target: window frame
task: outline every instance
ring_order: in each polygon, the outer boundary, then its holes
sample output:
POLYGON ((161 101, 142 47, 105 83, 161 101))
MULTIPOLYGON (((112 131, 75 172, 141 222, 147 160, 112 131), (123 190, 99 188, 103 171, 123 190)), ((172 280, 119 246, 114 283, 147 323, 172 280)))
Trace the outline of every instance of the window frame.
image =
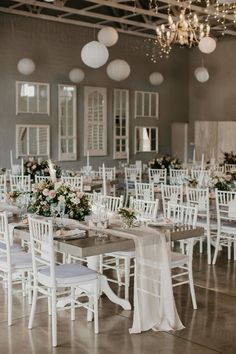
MULTIPOLYGON (((116 159, 126 159, 128 158, 129 150, 129 90, 125 89, 114 89, 114 99, 113 120, 113 135, 114 139, 113 146, 113 158, 116 159), (124 118, 122 115, 122 101, 120 97, 120 101, 119 108, 120 113, 118 117, 117 114, 117 109, 116 94, 119 90, 120 91, 120 95, 125 92, 126 99, 125 106, 126 106, 125 111, 125 116, 124 118), (121 123, 122 119, 124 119, 125 118, 126 124, 125 123, 126 134, 122 136, 122 133, 119 135, 116 134, 116 130, 117 126, 116 123, 116 119, 119 119, 119 123, 121 123), (116 149, 116 144, 117 140, 123 140, 124 138, 126 142, 125 147, 125 151, 121 151, 117 152, 116 149)), ((120 124, 119 127, 120 131, 122 131, 122 124, 120 124)))
POLYGON ((146 118, 159 119, 159 92, 143 91, 136 90, 135 93, 134 102, 135 106, 134 109, 135 115, 134 113, 135 119, 143 118, 146 118), (145 95, 148 95, 149 106, 148 111, 149 114, 145 114, 145 95), (155 111, 155 115, 152 115, 152 103, 151 105, 152 100, 152 96, 155 96, 156 104, 155 111), (142 115, 138 114, 138 104, 139 100, 138 99, 138 95, 141 95, 141 114, 142 115))
POLYGON ((140 153, 151 153, 155 152, 158 153, 159 149, 159 128, 155 126, 135 126, 134 135, 134 152, 135 154, 140 153), (139 129, 140 128, 153 129, 155 129, 156 133, 156 148, 155 150, 145 151, 141 151, 137 150, 137 129, 139 129))

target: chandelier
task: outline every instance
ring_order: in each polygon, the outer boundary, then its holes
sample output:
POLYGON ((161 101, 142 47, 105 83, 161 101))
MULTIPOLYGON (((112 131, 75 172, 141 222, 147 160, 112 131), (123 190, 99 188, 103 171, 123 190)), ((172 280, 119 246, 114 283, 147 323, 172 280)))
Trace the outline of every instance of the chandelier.
POLYGON ((186 16, 186 8, 181 10, 178 20, 174 22, 173 18, 169 13, 168 18, 168 23, 156 27, 157 40, 160 46, 161 53, 162 53, 168 56, 172 48, 173 43, 179 44, 182 46, 186 46, 191 47, 195 44, 199 43, 202 38, 209 36, 210 31, 210 27, 208 23, 200 23, 196 13, 190 13, 186 16))

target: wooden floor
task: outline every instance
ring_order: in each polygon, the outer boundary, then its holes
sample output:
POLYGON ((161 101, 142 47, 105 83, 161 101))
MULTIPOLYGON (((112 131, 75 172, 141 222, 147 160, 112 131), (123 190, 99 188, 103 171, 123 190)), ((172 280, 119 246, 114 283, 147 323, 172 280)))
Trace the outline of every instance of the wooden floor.
MULTIPOLYGON (((33 330, 29 331, 27 326, 30 307, 21 295, 14 295, 13 306, 14 322, 11 327, 7 327, 6 295, 4 289, 0 286, 0 354, 44 354, 48 353, 63 354, 88 354, 113 354, 119 353, 126 354, 130 353, 137 354, 212 354, 216 353, 231 354, 236 354, 236 262, 226 260, 226 254, 220 254, 216 266, 207 266, 205 253, 200 257, 196 248, 194 259, 194 276, 198 306, 198 310, 193 311, 189 292, 187 286, 179 287, 175 293, 176 302, 179 314, 186 328, 180 331, 170 333, 149 331, 138 335, 130 335, 128 331, 132 322, 132 312, 125 311, 111 303, 106 297, 101 297, 99 314, 100 330, 100 335, 94 335, 92 323, 86 322, 86 312, 82 308, 76 311, 76 321, 70 322, 70 313, 66 311, 59 312, 58 321, 58 348, 51 349, 50 330, 50 318, 47 314, 47 301, 43 299, 39 301, 33 330)), ((119 294, 123 296, 123 289, 119 294)))

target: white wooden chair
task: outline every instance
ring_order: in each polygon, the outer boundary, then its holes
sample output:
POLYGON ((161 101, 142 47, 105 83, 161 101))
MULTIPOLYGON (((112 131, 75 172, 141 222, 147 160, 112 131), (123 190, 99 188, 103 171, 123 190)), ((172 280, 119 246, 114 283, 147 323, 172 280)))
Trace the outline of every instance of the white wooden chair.
POLYGON ((231 246, 234 245, 234 260, 236 260, 236 192, 220 191, 216 189, 215 191, 216 199, 217 224, 217 234, 215 251, 212 264, 215 264, 217 259, 218 253, 220 247, 227 247, 228 251, 228 259, 231 260, 231 246))
MULTIPOLYGON (((192 268, 193 246, 194 241, 191 237, 188 241, 186 249, 186 254, 181 253, 177 252, 171 252, 171 269, 176 271, 172 275, 172 279, 173 287, 182 286, 180 285, 189 284, 192 301, 193 307, 195 309, 197 309, 196 297, 194 288, 192 268), (186 277, 187 275, 187 279, 182 279, 186 277)), ((184 226, 191 227, 196 227, 197 217, 197 207, 193 207, 177 204, 173 204, 169 201, 168 208, 167 217, 174 222, 177 222, 184 226)))
POLYGON ((148 200, 153 201, 154 201, 154 184, 152 183, 141 183, 135 182, 135 197, 136 199, 140 199, 148 201, 148 200))
POLYGON ((128 200, 129 196, 135 196, 135 182, 140 183, 142 182, 142 173, 141 169, 126 167, 125 168, 125 180, 126 192, 125 205, 127 205, 128 200))
POLYGON ((41 176, 35 175, 35 183, 37 184, 41 182, 46 182, 51 180, 51 177, 49 176, 41 176))
POLYGON ((200 242, 200 253, 204 252, 203 251, 203 247, 202 246, 204 238, 208 239, 207 240, 207 248, 208 264, 211 264, 211 230, 215 231, 217 228, 217 224, 216 226, 213 222, 211 225, 210 217, 209 194, 209 189, 207 188, 191 188, 187 187, 186 189, 186 193, 187 203, 189 206, 196 206, 198 210, 197 226, 203 227, 204 229, 204 236, 197 239, 195 238, 195 242, 197 240, 200 242))
POLYGON ((165 218, 167 214, 168 203, 170 200, 170 202, 175 204, 178 203, 183 203, 183 189, 182 185, 167 185, 161 184, 161 192, 162 198, 163 214, 165 218))
POLYGON ((191 178, 193 178, 197 180, 198 182, 198 187, 200 188, 204 188, 208 186, 211 176, 211 170, 201 170, 195 169, 197 170, 192 169, 194 170, 191 170, 191 178))
POLYGON ((56 306, 58 295, 62 301, 62 295, 67 295, 66 298, 71 300, 70 307, 65 307, 71 309, 71 320, 75 320, 75 307, 84 307, 94 313, 94 331, 98 334, 98 273, 86 267, 76 263, 64 264, 56 266, 55 262, 52 221, 44 221, 33 217, 29 217, 30 235, 30 239, 32 255, 34 280, 33 287, 33 299, 29 321, 28 328, 32 329, 38 295, 41 294, 47 297, 49 301, 49 312, 52 316, 52 347, 57 346, 57 306, 56 306), (89 297, 89 302, 82 302, 78 300, 80 294, 85 294, 89 297), (85 288, 89 286, 89 293, 85 288), (39 266, 45 266, 41 270, 39 266))
POLYGON ((188 174, 188 169, 181 169, 177 170, 173 169, 170 169, 170 184, 173 185, 182 185, 186 183, 187 182, 188 174))
POLYGON ((232 172, 232 171, 236 172, 236 164, 226 164, 224 165, 225 169, 225 172, 232 172))
POLYGON ((0 200, 4 199, 5 198, 5 194, 7 191, 7 183, 6 174, 2 174, 1 176, 0 174, 0 200))
POLYGON ((153 222, 156 220, 157 216, 159 200, 157 199, 154 201, 144 200, 138 199, 131 197, 130 200, 130 206, 135 212, 136 217, 138 221, 147 223, 148 222, 153 222))
POLYGON ((153 169, 149 168, 148 170, 149 178, 149 183, 153 183, 155 187, 161 184, 161 183, 166 184, 167 184, 167 170, 165 169, 153 169))
POLYGON ((83 191, 83 177, 67 177, 63 176, 65 177, 61 177, 61 181, 64 183, 66 183, 72 187, 76 187, 77 188, 81 191, 83 191))
POLYGON ((13 191, 21 191, 30 192, 31 190, 31 184, 30 175, 23 176, 19 175, 11 175, 9 176, 10 180, 10 190, 13 191))
MULTIPOLYGON (((105 170, 106 178, 108 181, 115 180, 116 178, 116 167, 105 167, 105 170)), ((99 170, 99 172, 102 178, 103 169, 100 165, 99 170)))
MULTIPOLYGON (((25 295, 28 286, 31 280, 30 276, 30 272, 32 272, 32 260, 31 255, 21 251, 20 247, 14 247, 19 245, 10 244, 11 242, 9 234, 8 221, 6 212, 2 212, 0 215, 0 267, 1 277, 6 285, 7 297, 8 319, 8 326, 12 326, 12 305, 13 285, 21 283, 23 295, 25 295)), ((29 303, 31 303, 31 292, 29 292, 29 303)), ((17 293, 21 290, 16 290, 17 293)))

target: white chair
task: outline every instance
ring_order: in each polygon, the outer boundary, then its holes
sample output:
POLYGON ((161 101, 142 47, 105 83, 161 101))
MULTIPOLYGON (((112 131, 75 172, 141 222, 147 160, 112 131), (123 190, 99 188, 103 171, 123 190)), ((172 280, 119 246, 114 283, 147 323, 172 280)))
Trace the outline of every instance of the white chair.
MULTIPOLYGON (((57 346, 57 308, 56 304, 58 296, 67 295, 66 299, 70 298, 71 302, 70 307, 66 307, 65 309, 71 308, 71 320, 75 320, 75 307, 84 307, 94 313, 94 331, 98 334, 98 273, 88 268, 78 264, 64 264, 56 266, 55 262, 52 221, 44 221, 33 217, 29 217, 30 235, 30 239, 32 255, 34 280, 33 291, 33 299, 28 328, 32 329, 38 295, 38 293, 47 296, 49 303, 49 311, 52 316, 52 347, 57 346), (82 294, 86 294, 89 298, 89 302, 80 302, 77 298, 82 294), (41 270, 39 266, 45 266, 41 270), (86 290, 86 286, 89 291, 86 290)), ((64 298, 60 297, 60 301, 64 298)))
MULTIPOLYGON (((176 271, 172 275, 173 288, 185 284, 189 284, 192 301, 193 308, 197 310, 197 306, 195 293, 193 279, 192 267, 193 245, 193 238, 187 240, 186 254, 181 253, 177 252, 171 252, 171 269, 176 271), (187 279, 183 279, 186 275, 187 279)), ((167 214, 168 218, 174 222, 177 222, 184 226, 191 227, 196 227, 197 217, 197 207, 193 207, 177 204, 172 204, 170 201, 168 204, 168 212, 167 214)))
POLYGON ((197 170, 192 169, 191 172, 191 177, 197 180, 198 182, 198 187, 200 188, 204 188, 208 186, 211 176, 211 170, 203 170, 195 169, 197 170))
POLYGON ((7 191, 7 183, 6 174, 2 174, 1 176, 0 174, 0 200, 4 199, 5 194, 7 191))
POLYGON ((169 200, 171 203, 177 204, 175 203, 183 203, 183 189, 182 185, 167 185, 161 184, 161 192, 162 198, 163 214, 165 218, 167 213, 168 204, 169 200))
POLYGON ((223 165, 217 165, 219 164, 210 166, 211 171, 216 172, 224 173, 225 171, 225 166, 223 165))
POLYGON ((135 197, 136 199, 140 199, 148 201, 148 200, 153 201, 154 201, 154 184, 152 183, 141 183, 135 182, 135 197))
POLYGON ((30 192, 31 190, 31 184, 30 175, 23 176, 19 175, 10 175, 10 190, 13 191, 20 191, 22 190, 26 192, 30 192))
MULTIPOLYGON (((191 188, 187 187, 186 189, 186 193, 187 203, 189 206, 196 206, 198 210, 197 226, 203 227, 204 229, 204 237, 202 237, 198 238, 198 239, 200 243, 200 252, 201 254, 203 250, 202 246, 203 242, 205 236, 207 240, 207 248, 208 264, 211 264, 211 229, 216 231, 217 226, 210 222, 210 215, 209 196, 209 192, 208 188, 201 189, 199 188, 191 188)), ((196 242, 196 237, 195 240, 196 242)))
POLYGON ((46 182, 51 180, 51 177, 49 176, 41 176, 35 175, 35 183, 37 184, 41 182, 46 182))
POLYGON ((125 168, 125 180, 126 192, 125 205, 127 205, 128 200, 129 196, 135 196, 135 182, 140 183, 141 183, 142 179, 142 173, 141 169, 126 167, 125 168))
POLYGON ((225 169, 225 172, 236 172, 236 164, 226 164, 224 165, 225 169))
MULTIPOLYGON (((32 262, 31 255, 21 251, 18 247, 17 249, 12 245, 11 245, 8 226, 8 221, 6 212, 2 212, 0 215, 0 267, 1 277, 6 285, 7 296, 8 318, 8 326, 12 325, 12 305, 13 285, 21 283, 22 285, 22 291, 24 295, 31 280, 30 273, 32 270, 32 262)), ((31 292, 29 292, 29 303, 31 303, 31 292)), ((20 290, 16 290, 17 292, 20 290)))
POLYGON ((220 246, 228 248, 228 259, 231 260, 231 247, 233 243, 234 249, 234 260, 236 260, 236 192, 220 191, 216 189, 215 191, 216 201, 217 223, 217 234, 215 251, 212 264, 215 264, 220 246))
POLYGON ((98 197, 98 204, 100 204, 104 206, 106 211, 112 213, 114 213, 118 211, 118 209, 122 207, 123 205, 124 200, 123 196, 119 197, 108 196, 100 195, 98 197))
POLYGON ((157 216, 159 200, 157 199, 154 201, 145 200, 137 199, 131 197, 130 200, 130 206, 133 210, 134 209, 137 220, 143 222, 153 222, 156 220, 157 216))
POLYGON ((83 177, 67 177, 63 176, 62 178, 61 176, 61 181, 64 183, 66 183, 72 187, 76 187, 77 188, 81 191, 83 191, 83 177))
MULTIPOLYGON (((111 181, 116 179, 116 167, 105 167, 106 180, 111 181)), ((99 170, 100 175, 102 178, 103 169, 100 165, 99 170)))
POLYGON ((148 170, 149 178, 149 183, 153 183, 155 187, 158 185, 162 184, 160 183, 167 184, 167 170, 165 169, 153 169, 149 168, 148 170))
POLYGON ((170 184, 173 185, 181 185, 186 183, 187 182, 188 174, 188 169, 181 169, 177 170, 173 169, 170 169, 170 184))

